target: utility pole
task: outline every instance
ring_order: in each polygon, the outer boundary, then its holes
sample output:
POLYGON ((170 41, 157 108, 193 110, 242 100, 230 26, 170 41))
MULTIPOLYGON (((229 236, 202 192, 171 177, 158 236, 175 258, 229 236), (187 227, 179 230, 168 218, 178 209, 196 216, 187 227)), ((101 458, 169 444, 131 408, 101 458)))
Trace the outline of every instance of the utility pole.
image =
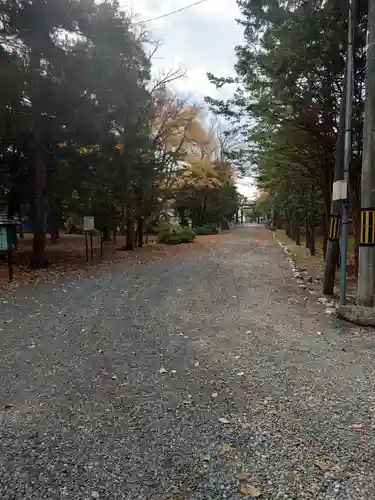
POLYGON ((347 263, 347 253, 348 233, 349 217, 348 196, 349 172, 352 156, 352 116, 353 104, 354 82, 354 56, 353 52, 354 36, 354 20, 355 4, 356 0, 349 0, 348 40, 347 59, 347 64, 346 66, 347 72, 346 105, 345 116, 345 133, 344 156, 344 181, 339 198, 343 199, 342 208, 341 241, 340 251, 341 249, 340 290, 340 305, 344 306, 346 302, 346 285, 347 263))
MULTIPOLYGON (((325 261, 325 265, 323 287, 323 294, 328 295, 333 295, 334 291, 335 278, 336 274, 336 268, 339 252, 339 236, 338 232, 341 210, 341 205, 340 200, 334 200, 332 195, 328 232, 328 238, 325 261)), ((346 107, 347 73, 347 66, 348 60, 346 60, 346 64, 344 77, 343 90, 340 104, 339 123, 336 147, 335 159, 334 176, 333 183, 339 181, 343 178, 344 164, 345 119, 346 107)))
POLYGON ((336 153, 330 217, 329 219, 328 236, 323 287, 323 293, 333 295, 336 272, 336 265, 340 249, 341 251, 340 286, 340 304, 344 306, 346 299, 346 274, 348 227, 349 212, 348 207, 348 192, 349 170, 352 152, 352 115, 354 80, 354 59, 353 54, 354 24, 355 0, 348 0, 348 41, 342 97, 340 105, 339 126, 336 148, 336 153), (340 220, 340 212, 342 213, 341 220, 341 245, 339 244, 340 220))
POLYGON ((366 91, 365 104, 363 146, 362 176, 361 199, 361 227, 359 257, 359 267, 358 288, 357 297, 359 305, 372 307, 374 302, 375 268, 375 0, 369 0, 367 46, 367 55, 366 74, 365 93, 366 91))

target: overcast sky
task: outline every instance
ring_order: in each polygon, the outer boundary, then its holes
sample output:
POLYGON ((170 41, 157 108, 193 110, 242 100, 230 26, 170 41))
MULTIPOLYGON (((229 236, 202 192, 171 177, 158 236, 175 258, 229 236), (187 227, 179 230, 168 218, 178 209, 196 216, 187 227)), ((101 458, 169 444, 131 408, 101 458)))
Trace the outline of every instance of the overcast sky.
MULTIPOLYGON (((180 68, 187 75, 173 84, 178 91, 192 96, 194 101, 201 103, 206 95, 225 97, 230 95, 230 88, 219 91, 208 81, 206 73, 210 72, 217 76, 229 76, 234 75, 235 54, 233 48, 243 42, 242 30, 235 20, 240 14, 235 0, 206 0, 201 4, 165 18, 150 22, 145 25, 153 38, 161 42, 161 46, 153 62, 155 73, 180 68)), ((130 10, 135 16, 135 21, 145 20, 162 15, 191 4, 195 0, 119 0, 126 11, 130 10)), ((252 196, 253 190, 249 185, 249 180, 245 179, 239 186, 240 191, 246 196, 252 196)))

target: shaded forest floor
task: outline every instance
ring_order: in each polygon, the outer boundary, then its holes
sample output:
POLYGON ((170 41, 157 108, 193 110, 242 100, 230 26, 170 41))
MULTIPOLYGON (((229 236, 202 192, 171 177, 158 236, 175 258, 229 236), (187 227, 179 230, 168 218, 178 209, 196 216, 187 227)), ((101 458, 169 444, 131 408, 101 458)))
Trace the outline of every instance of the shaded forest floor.
POLYGON ((9 283, 7 262, 0 262, 0 288, 15 288, 26 283, 51 282, 70 273, 83 276, 87 274, 93 266, 109 264, 113 262, 124 261, 137 265, 151 260, 160 259, 164 256, 183 251, 193 245, 200 247, 209 245, 218 240, 225 239, 229 232, 224 232, 217 235, 199 236, 193 244, 172 246, 157 244, 155 236, 149 235, 143 247, 130 251, 123 251, 124 237, 118 236, 116 242, 111 241, 103 243, 103 258, 101 258, 100 245, 100 236, 93 236, 93 260, 92 264, 89 249, 89 262, 86 261, 85 235, 72 235, 62 234, 56 244, 47 243, 46 258, 50 264, 46 269, 34 270, 29 268, 32 251, 32 235, 27 234, 24 239, 19 239, 19 249, 13 253, 14 267, 14 277, 13 282, 9 283))

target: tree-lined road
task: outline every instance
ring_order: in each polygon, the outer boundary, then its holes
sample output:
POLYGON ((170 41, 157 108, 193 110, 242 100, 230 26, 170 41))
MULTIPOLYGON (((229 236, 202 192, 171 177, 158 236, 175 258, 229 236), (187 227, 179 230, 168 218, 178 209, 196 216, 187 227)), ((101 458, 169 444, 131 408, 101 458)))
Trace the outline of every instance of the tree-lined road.
POLYGON ((0 421, 0 498, 5 500, 84 499, 145 499, 186 498, 201 500, 263 495, 262 499, 296 499, 305 498, 358 500, 375 498, 373 413, 374 407, 375 354, 371 332, 331 325, 317 304, 305 299, 292 277, 282 251, 268 231, 256 226, 239 229, 209 249, 192 249, 139 266, 117 264, 93 270, 93 278, 22 288, 11 298, 4 295, 0 315, 0 421))

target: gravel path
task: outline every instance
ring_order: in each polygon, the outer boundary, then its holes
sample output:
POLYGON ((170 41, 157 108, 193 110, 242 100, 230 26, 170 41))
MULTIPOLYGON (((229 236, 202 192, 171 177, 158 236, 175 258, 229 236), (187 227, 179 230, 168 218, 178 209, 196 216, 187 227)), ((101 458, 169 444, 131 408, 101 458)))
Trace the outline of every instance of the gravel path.
POLYGON ((281 249, 263 228, 253 227, 235 230, 232 237, 204 251, 193 249, 146 264, 135 266, 120 264, 94 270, 91 278, 51 285, 41 284, 1 297, 0 326, 0 500, 106 499, 156 500, 169 498, 199 500, 261 497, 265 499, 327 499, 348 500, 375 499, 375 345, 372 332, 328 323, 321 307, 308 300, 294 282, 281 249))

